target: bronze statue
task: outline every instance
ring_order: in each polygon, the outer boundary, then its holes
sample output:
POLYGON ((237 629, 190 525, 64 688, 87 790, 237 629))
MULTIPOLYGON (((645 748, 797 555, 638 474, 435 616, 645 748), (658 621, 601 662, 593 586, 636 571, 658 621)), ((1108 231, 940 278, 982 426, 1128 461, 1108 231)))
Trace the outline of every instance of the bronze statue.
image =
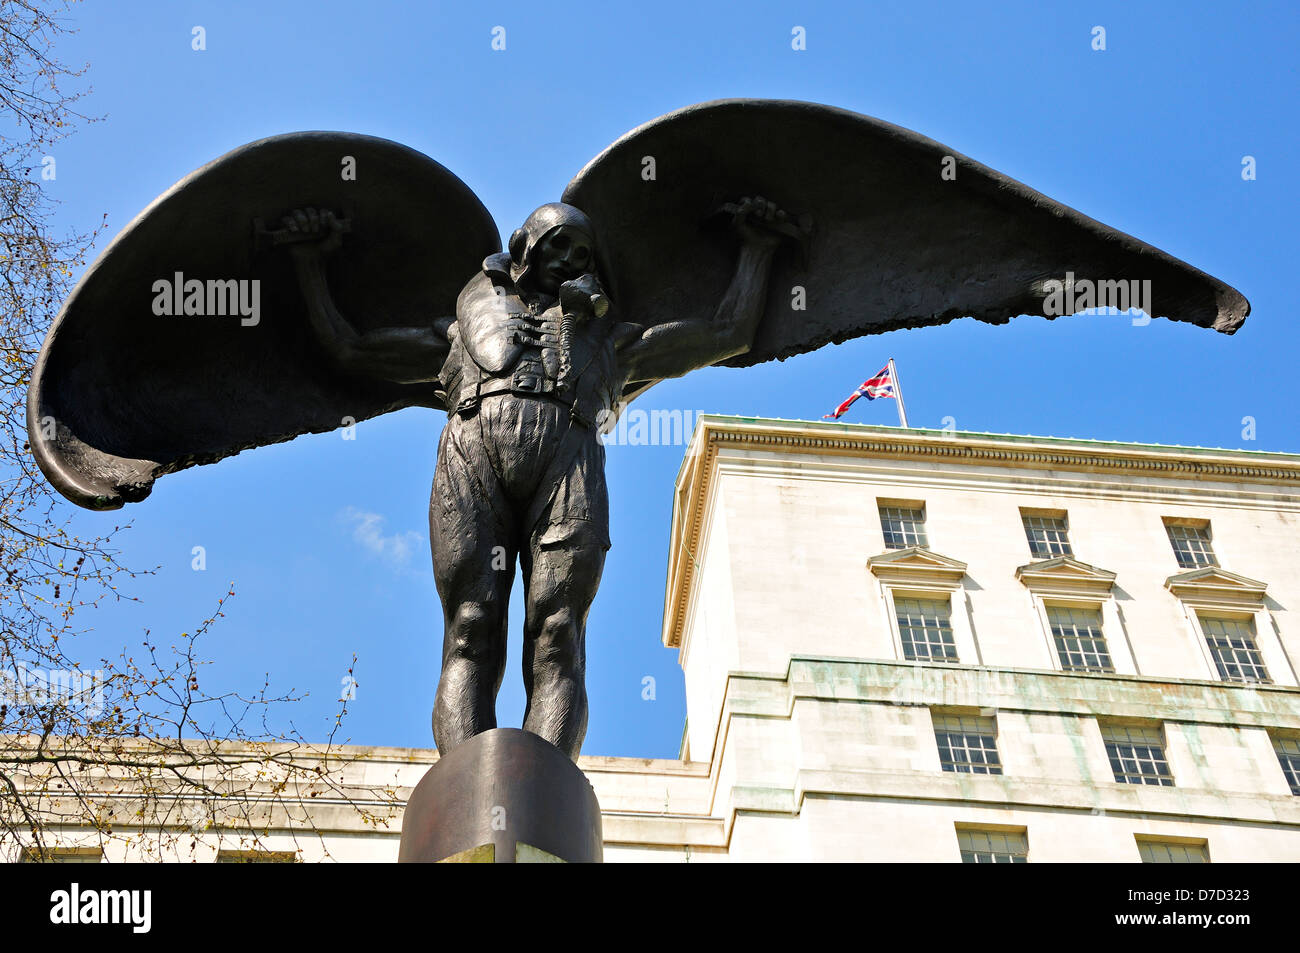
POLYGON ((336 309, 328 290, 322 256, 338 247, 344 234, 339 219, 327 210, 301 209, 283 219, 287 231, 306 240, 291 245, 312 326, 328 359, 343 375, 394 383, 440 382, 450 414, 439 445, 429 515, 434 574, 446 618, 442 670, 433 719, 435 741, 442 752, 495 725, 495 699, 505 671, 509 595, 518 558, 525 586, 524 659, 527 705, 524 726, 576 759, 586 729, 585 623, 610 545, 603 448, 596 435, 628 383, 678 376, 747 351, 762 312, 769 269, 786 215, 757 196, 739 201, 732 221, 742 241, 732 282, 711 320, 686 319, 650 327, 608 320, 608 300, 598 282, 595 231, 584 212, 557 202, 539 207, 513 235, 507 253, 489 255, 458 297, 455 314, 425 327, 380 328, 359 335, 336 309))
POLYGON ((255 142, 217 160, 173 186, 124 230, 83 278, 52 328, 32 377, 28 419, 36 459, 55 487, 79 505, 106 510, 145 498, 159 475, 308 432, 319 432, 413 404, 446 410, 429 511, 434 572, 444 611, 443 667, 434 713, 434 735, 442 752, 493 727, 506 650, 506 607, 517 559, 525 581, 525 727, 576 760, 586 727, 585 623, 610 543, 601 428, 653 383, 711 365, 745 366, 891 328, 938 324, 964 316, 999 324, 1018 314, 1057 315, 1044 301, 1069 276, 1119 287, 1149 281, 1148 312, 1233 333, 1250 310, 1239 292, 1150 246, 1098 223, 929 139, 867 117, 810 103, 732 99, 690 107, 635 129, 591 162, 555 202, 536 209, 501 252, 495 226, 477 198, 452 174, 425 156, 386 140, 340 133, 297 133, 255 142))

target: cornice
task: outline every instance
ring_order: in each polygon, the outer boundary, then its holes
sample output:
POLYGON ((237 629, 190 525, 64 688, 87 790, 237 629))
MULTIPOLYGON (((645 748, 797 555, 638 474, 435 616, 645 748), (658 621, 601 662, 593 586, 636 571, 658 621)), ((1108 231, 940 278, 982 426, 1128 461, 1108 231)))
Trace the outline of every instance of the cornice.
POLYGON ((1035 442, 1035 438, 1003 438, 963 433, 906 430, 890 433, 874 430, 817 433, 815 422, 799 427, 789 425, 719 424, 703 418, 699 426, 705 430, 709 445, 740 449, 781 449, 803 453, 863 456, 910 460, 931 459, 989 466, 1152 475, 1194 480, 1214 479, 1231 482, 1244 481, 1294 484, 1300 489, 1300 455, 1271 454, 1255 456, 1257 452, 1135 445, 1097 448, 1083 443, 1074 446, 1035 442))
POLYGON ((718 446, 707 438, 708 428, 698 427, 688 448, 676 486, 666 584, 665 607, 661 639, 666 647, 682 648, 681 637, 694 576, 705 509, 703 501, 706 497, 718 446))

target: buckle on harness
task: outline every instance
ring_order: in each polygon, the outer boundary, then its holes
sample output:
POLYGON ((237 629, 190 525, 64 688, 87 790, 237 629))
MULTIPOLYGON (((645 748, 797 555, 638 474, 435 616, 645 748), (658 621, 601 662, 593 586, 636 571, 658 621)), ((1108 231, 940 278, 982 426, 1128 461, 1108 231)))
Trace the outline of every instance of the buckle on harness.
POLYGON ((547 382, 544 376, 535 372, 518 372, 512 377, 511 390, 516 393, 531 394, 540 394, 545 392, 547 382))

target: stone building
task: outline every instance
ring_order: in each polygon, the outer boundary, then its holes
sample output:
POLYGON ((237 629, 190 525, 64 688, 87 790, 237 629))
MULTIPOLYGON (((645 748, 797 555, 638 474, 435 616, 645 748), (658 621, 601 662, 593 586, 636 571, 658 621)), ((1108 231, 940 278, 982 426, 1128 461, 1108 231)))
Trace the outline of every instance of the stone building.
POLYGON ((706 417, 699 424, 677 484, 663 639, 681 652, 689 716, 683 759, 710 765, 710 817, 720 820, 729 857, 941 861, 970 857, 1043 861, 1300 860, 1300 623, 1288 611, 1300 604, 1300 456, 860 426, 706 417))
MULTIPOLYGON (((709 416, 700 418, 676 484, 661 639, 680 654, 688 714, 680 761, 585 756, 580 761, 602 804, 607 861, 1300 861, 1300 616, 1300 455, 709 416)), ((358 825, 344 809, 318 804, 312 814, 332 858, 390 860, 396 857, 401 800, 437 754, 403 749, 357 749, 344 769, 353 792, 389 790, 390 826, 358 825)), ((293 837, 287 820, 266 842, 296 859, 318 860, 321 848, 293 837)), ((219 847, 205 839, 202 857, 217 860, 219 847)))

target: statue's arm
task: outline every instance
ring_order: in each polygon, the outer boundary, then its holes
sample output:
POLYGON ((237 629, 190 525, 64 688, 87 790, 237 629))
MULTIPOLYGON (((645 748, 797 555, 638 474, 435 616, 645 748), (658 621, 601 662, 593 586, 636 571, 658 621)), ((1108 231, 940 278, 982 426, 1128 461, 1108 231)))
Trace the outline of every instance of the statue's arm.
POLYGON ((664 379, 678 376, 748 352, 765 308, 771 264, 782 235, 763 225, 784 223, 786 214, 761 198, 741 200, 735 225, 741 244, 733 277, 711 320, 683 320, 654 325, 623 345, 618 351, 629 382, 664 379))
POLYGON ((339 247, 342 233, 332 213, 307 209, 293 212, 283 220, 287 229, 318 235, 321 240, 297 242, 289 246, 311 326, 319 343, 330 361, 339 371, 348 375, 397 383, 420 383, 436 380, 449 349, 447 332, 455 317, 440 318, 430 327, 390 327, 358 332, 337 308, 329 289, 324 266, 325 256, 339 247))

